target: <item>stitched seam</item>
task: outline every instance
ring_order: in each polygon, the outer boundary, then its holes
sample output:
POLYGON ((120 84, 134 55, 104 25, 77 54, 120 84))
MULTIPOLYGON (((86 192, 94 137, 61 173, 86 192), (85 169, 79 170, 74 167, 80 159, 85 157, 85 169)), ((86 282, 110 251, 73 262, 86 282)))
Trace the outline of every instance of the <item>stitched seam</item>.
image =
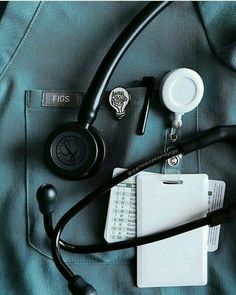
POLYGON ((201 12, 198 3, 196 2, 198 1, 194 2, 201 25, 202 28, 205 35, 206 40, 208 44, 209 48, 213 55, 217 60, 221 64, 228 69, 230 69, 231 72, 235 72, 235 71, 234 67, 226 62, 220 57, 212 44, 213 43, 209 36, 208 31, 206 26, 201 12))
POLYGON ((12 65, 20 51, 21 51, 22 47, 30 35, 32 31, 33 26, 38 18, 42 9, 44 2, 40 2, 29 24, 24 34, 16 48, 12 56, 6 66, 5 66, 0 74, 0 81, 3 79, 10 69, 12 65))
POLYGON ((26 140, 25 144, 26 148, 25 165, 26 165, 25 169, 26 187, 26 203, 27 221, 27 240, 29 245, 33 248, 38 251, 45 256, 51 259, 51 257, 46 254, 32 244, 30 238, 30 207, 29 196, 29 192, 28 169, 28 145, 29 127, 29 122, 27 112, 26 104, 29 97, 29 93, 26 93, 25 110, 26 129, 25 131, 26 135, 26 140))
POLYGON ((28 167, 28 139, 30 131, 29 120, 28 118, 27 107, 26 108, 28 100, 30 97, 30 93, 26 92, 25 103, 25 110, 26 130, 25 129, 26 136, 26 143, 25 141, 26 149, 26 163, 25 161, 26 166, 25 170, 26 186, 26 202, 27 222, 27 240, 29 245, 34 249, 40 253, 44 256, 48 258, 52 259, 48 254, 37 247, 31 242, 30 227, 31 229, 30 220, 30 209, 29 190, 29 186, 28 167))
POLYGON ((78 109, 78 105, 77 107, 65 107, 59 106, 57 107, 53 106, 55 107, 51 106, 41 106, 36 107, 28 107, 27 106, 28 110, 32 110, 45 111, 49 110, 52 111, 50 110, 61 111, 70 111, 78 109))

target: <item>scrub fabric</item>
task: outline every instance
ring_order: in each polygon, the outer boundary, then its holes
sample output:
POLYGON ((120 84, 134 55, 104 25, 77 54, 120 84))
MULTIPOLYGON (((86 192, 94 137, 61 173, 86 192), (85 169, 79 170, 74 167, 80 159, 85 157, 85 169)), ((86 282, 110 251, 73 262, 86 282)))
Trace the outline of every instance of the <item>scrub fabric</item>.
MULTIPOLYGON (((56 177, 46 166, 43 159, 43 145, 49 133, 58 126, 76 119, 77 108, 41 107, 42 90, 77 90, 84 93, 104 55, 116 37, 132 18, 146 3, 138 2, 9 2, 0 20, 0 152, 0 217, 1 231, 0 254, 0 295, 62 295, 69 294, 65 280, 59 273, 51 259, 50 244, 45 234, 35 195, 38 186, 45 182, 53 183, 58 191, 58 204, 54 217, 54 223, 71 206, 101 183, 110 178, 115 167, 126 167, 155 153, 163 150, 165 129, 169 126, 168 111, 162 106, 158 93, 160 82, 164 75, 175 68, 186 67, 194 69, 202 76, 205 86, 205 94, 200 106, 183 117, 183 138, 219 124, 236 124, 236 74, 213 54, 208 41, 217 53, 227 46, 235 47, 235 2, 198 3, 208 37, 207 41, 196 5, 190 2, 174 2, 154 20, 132 45, 122 59, 112 77, 107 89, 117 86, 127 87, 134 98, 128 107, 126 117, 121 121, 117 121, 105 97, 95 125, 104 137, 107 147, 107 155, 102 169, 94 176, 88 179, 73 182, 56 177), (144 76, 154 76, 157 81, 145 135, 137 136, 135 132, 144 99, 145 91, 140 82, 144 76), (214 21, 219 15, 223 17, 219 23, 214 21)), ((159 288, 140 289, 136 287, 136 266, 135 249, 90 255, 72 255, 63 252, 66 261, 76 274, 80 274, 97 289, 99 295, 223 295, 234 295, 236 288, 236 263, 235 258, 236 236, 235 223, 222 225, 219 248, 215 253, 209 253, 208 285, 199 287, 159 288)), ((187 156, 183 160, 183 173, 207 173, 210 179, 224 180, 227 186, 225 204, 236 199, 235 141, 218 144, 187 156)), ((107 196, 87 208, 70 223, 63 237, 70 241, 84 243, 103 241, 103 236, 108 200, 107 196)), ((235 56, 230 59, 223 62, 235 68, 235 56)), ((156 166, 150 171, 160 171, 162 167, 156 166)))

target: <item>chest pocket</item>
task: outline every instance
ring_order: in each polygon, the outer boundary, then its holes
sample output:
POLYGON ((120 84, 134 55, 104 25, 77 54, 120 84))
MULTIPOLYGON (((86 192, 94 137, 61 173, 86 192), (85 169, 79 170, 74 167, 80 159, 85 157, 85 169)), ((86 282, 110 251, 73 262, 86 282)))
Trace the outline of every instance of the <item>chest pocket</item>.
MULTIPOLYGON (((28 241, 29 245, 42 254, 51 258, 50 246, 50 242, 45 233, 43 225, 43 218, 39 211, 36 199, 36 192, 38 187, 44 183, 51 183, 56 187, 58 194, 57 207, 53 214, 54 225, 58 220, 68 209, 102 183, 111 178, 114 167, 126 167, 156 152, 158 146, 163 144, 161 132, 158 134, 157 130, 163 130, 163 124, 162 119, 154 113, 150 113, 149 119, 153 123, 147 126, 148 131, 142 136, 136 135, 137 126, 144 100, 146 88, 140 87, 129 89, 131 96, 131 103, 127 106, 126 116, 121 120, 116 120, 114 111, 109 104, 107 95, 102 104, 94 125, 100 132, 106 144, 106 155, 104 163, 100 171, 93 176, 79 181, 72 181, 63 179, 52 173, 45 163, 44 158, 44 144, 49 134, 54 130, 63 124, 76 121, 78 107, 74 106, 67 107, 59 106, 55 107, 49 106, 42 106, 43 91, 40 90, 26 91, 25 115, 26 123, 26 174, 28 241)), ((63 235, 63 239, 73 243, 78 243, 82 245, 104 242, 104 232, 108 201, 108 196, 104 196, 87 207, 69 223, 63 235)), ((81 263, 129 263, 134 257, 134 248, 120 251, 104 253, 98 253, 86 255, 77 255, 64 252, 63 256, 66 262, 81 263)))

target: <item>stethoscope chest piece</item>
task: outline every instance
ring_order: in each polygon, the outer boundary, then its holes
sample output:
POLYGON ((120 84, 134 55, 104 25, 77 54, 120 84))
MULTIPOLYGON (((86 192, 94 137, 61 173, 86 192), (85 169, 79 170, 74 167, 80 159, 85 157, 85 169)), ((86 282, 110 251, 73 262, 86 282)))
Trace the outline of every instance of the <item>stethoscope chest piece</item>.
POLYGON ((92 174, 94 172, 100 167, 105 155, 105 146, 101 136, 93 126, 88 130, 76 123, 69 123, 60 127, 50 134, 45 145, 45 159, 52 171, 62 177, 70 179, 77 179, 85 177, 92 174))

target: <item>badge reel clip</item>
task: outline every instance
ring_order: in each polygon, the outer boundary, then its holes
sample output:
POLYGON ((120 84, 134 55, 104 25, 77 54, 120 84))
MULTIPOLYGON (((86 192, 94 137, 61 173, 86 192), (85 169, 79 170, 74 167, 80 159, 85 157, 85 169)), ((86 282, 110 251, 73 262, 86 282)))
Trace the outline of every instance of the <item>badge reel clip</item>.
MULTIPOLYGON (((171 121, 171 128, 168 128, 165 132, 165 143, 164 148, 166 152, 179 142, 181 138, 182 122, 182 116, 186 113, 191 111, 197 107, 201 101, 204 91, 204 85, 200 75, 196 72, 190 69, 185 68, 181 68, 172 71, 167 74, 161 82, 160 91, 161 98, 163 103, 172 113, 170 117, 171 121)), ((163 168, 163 174, 167 175, 164 179, 165 183, 175 184, 182 183, 180 179, 182 162, 182 154, 171 158, 164 163, 163 168), (172 174, 171 179, 168 177, 168 174, 172 174)))

